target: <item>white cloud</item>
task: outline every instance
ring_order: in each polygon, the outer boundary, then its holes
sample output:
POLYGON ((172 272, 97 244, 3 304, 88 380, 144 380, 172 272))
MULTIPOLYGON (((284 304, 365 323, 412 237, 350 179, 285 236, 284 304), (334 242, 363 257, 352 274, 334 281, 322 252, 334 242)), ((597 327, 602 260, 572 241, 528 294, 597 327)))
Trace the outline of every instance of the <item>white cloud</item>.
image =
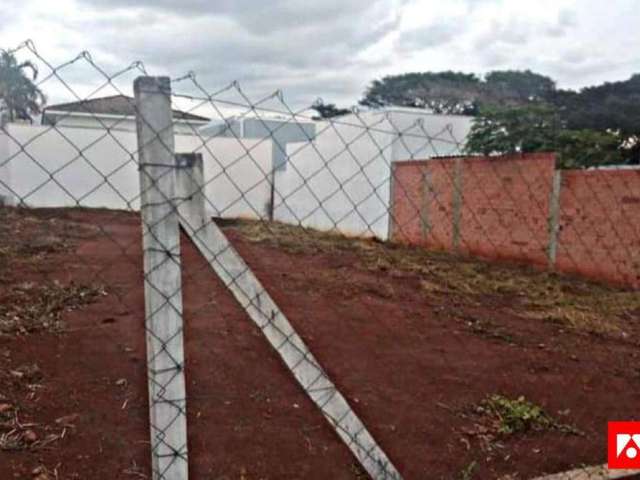
MULTIPOLYGON (((143 60, 150 71, 178 76, 192 69, 207 88, 213 90, 239 79, 247 92, 255 96, 282 88, 295 107, 310 103, 319 96, 341 104, 354 104, 371 79, 403 71, 456 70, 479 73, 498 68, 529 68, 554 77, 560 86, 577 87, 609 80, 621 80, 640 70, 640 37, 637 33, 635 0, 539 0, 535 3, 516 0, 367 0, 310 2, 306 0, 223 0, 212 2, 205 0, 58 0, 54 3, 43 0, 23 0, 20 7, 0 8, 11 13, 0 18, 0 36, 6 49, 30 37, 46 58, 55 64, 69 59, 82 50, 89 50, 96 61, 109 72, 115 72, 137 59, 143 60)), ((84 93, 105 80, 85 61, 60 72, 84 93)), ((52 82, 52 97, 68 95, 60 82, 52 82)), ((130 78, 122 78, 123 89, 130 78)))

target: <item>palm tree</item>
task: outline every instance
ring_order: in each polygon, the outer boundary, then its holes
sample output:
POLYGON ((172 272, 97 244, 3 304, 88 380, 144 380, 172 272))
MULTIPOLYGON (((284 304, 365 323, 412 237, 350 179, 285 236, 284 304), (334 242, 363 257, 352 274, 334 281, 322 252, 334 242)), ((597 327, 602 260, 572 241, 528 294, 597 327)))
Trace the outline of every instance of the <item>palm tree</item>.
POLYGON ((39 114, 46 101, 45 96, 35 83, 38 73, 36 66, 31 62, 27 61, 20 63, 12 53, 5 51, 0 51, 0 100, 4 101, 5 106, 8 111, 9 120, 13 121, 17 119, 27 120, 31 121, 33 115, 39 114))

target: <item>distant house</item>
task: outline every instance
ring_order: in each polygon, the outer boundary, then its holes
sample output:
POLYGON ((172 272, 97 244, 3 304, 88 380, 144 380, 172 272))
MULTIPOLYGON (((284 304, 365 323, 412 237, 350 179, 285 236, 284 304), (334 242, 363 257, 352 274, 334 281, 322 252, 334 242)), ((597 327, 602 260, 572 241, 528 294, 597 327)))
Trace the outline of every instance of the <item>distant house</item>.
MULTIPOLYGON (((223 175, 219 170, 205 171, 207 197, 214 200, 208 204, 212 215, 269 218, 280 222, 326 230, 337 230, 350 235, 364 235, 387 239, 390 231, 391 187, 394 163, 462 154, 473 120, 469 116, 433 114, 424 109, 401 107, 386 107, 315 121, 307 117, 251 115, 214 120, 200 130, 206 139, 225 139, 235 145, 252 142, 271 143, 271 154, 264 159, 252 148, 239 157, 231 157, 232 168, 226 168, 223 175), (236 174, 226 192, 217 179, 236 174), (250 195, 234 186, 244 181, 250 195)), ((209 164, 213 168, 224 156, 217 152, 217 159, 209 164)))
MULTIPOLYGON (((135 131, 135 99, 124 95, 115 95, 47 106, 42 112, 42 124, 84 128, 94 128, 101 129, 110 128, 135 131)), ((173 110, 174 126, 174 132, 180 134, 188 134, 197 132, 199 128, 209 122, 209 118, 178 110, 173 110)))

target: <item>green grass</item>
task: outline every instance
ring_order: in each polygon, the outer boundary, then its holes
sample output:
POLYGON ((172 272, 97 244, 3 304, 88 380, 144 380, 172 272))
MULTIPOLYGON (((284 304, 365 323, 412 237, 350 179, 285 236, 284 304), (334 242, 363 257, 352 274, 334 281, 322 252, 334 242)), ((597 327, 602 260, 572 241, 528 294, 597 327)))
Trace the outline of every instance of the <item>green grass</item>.
POLYGON ((498 433, 505 436, 533 431, 546 431, 553 430, 569 434, 580 434, 579 430, 570 425, 560 423, 541 407, 527 400, 522 396, 514 399, 495 394, 486 398, 481 404, 478 411, 489 417, 498 433))

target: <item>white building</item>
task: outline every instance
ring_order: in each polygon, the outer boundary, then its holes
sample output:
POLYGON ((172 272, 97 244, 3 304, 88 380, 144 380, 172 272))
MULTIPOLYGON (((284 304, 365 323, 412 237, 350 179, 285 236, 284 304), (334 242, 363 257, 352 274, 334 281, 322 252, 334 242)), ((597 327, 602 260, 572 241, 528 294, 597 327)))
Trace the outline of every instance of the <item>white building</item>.
MULTIPOLYGON (((392 162, 460 154, 471 125, 470 117, 434 115, 419 109, 388 108, 351 114, 333 119, 316 121, 308 117, 266 117, 257 113, 252 117, 222 119, 217 122, 207 122, 200 117, 175 110, 175 149, 179 153, 200 152, 204 158, 207 206, 212 215, 230 218, 241 217, 270 219, 353 235, 376 236, 383 239, 388 237, 392 162)), ((139 192, 134 108, 128 97, 108 97, 104 99, 53 106, 45 110, 42 125, 7 124, 0 132, 0 195, 33 207, 81 206, 120 209, 138 209, 139 192)))
MULTIPOLYGON (((252 204, 244 202, 247 208, 243 215, 253 217, 259 212, 261 217, 326 230, 334 230, 351 235, 376 236, 383 239, 388 238, 391 179, 391 166, 393 162, 461 154, 471 126, 471 117, 432 114, 421 109, 393 107, 351 114, 326 121, 315 121, 305 118, 258 116, 215 121, 202 129, 203 134, 212 138, 234 138, 238 143, 250 139, 272 143, 272 169, 263 173, 259 188, 265 197, 252 204)), ((225 208, 217 209, 215 201, 210 204, 212 214, 225 216, 225 208)), ((207 198, 216 198, 215 184, 207 192, 207 198)))
MULTIPOLYGON (((115 95, 111 96, 88 99, 79 101, 48 106, 43 110, 41 124, 46 125, 54 125, 60 127, 94 128, 103 130, 107 128, 126 131, 135 129, 135 99, 124 95, 115 95)), ((208 118, 177 110, 173 110, 174 130, 177 134, 186 134, 193 133, 208 122, 208 118)))

